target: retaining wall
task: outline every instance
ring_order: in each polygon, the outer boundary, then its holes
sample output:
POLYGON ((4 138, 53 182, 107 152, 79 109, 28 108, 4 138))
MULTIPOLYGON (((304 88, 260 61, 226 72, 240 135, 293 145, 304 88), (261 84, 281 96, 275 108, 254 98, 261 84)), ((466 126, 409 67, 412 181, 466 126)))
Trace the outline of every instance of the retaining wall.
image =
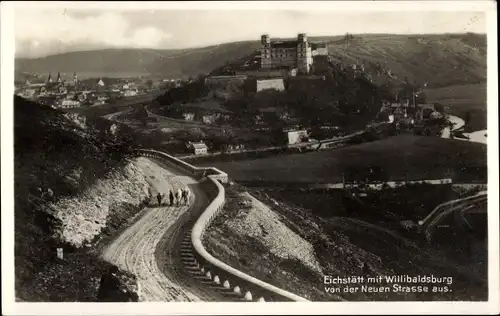
POLYGON ((221 183, 227 183, 229 178, 227 174, 213 167, 205 168, 196 167, 165 153, 159 151, 142 149, 134 150, 134 155, 158 158, 162 159, 183 170, 199 180, 202 180, 202 186, 211 200, 210 204, 198 219, 192 229, 191 237, 191 241, 193 248, 193 254, 196 264, 202 273, 216 284, 220 285, 227 289, 240 294, 246 301, 307 301, 306 299, 287 291, 281 289, 244 273, 228 265, 217 259, 207 252, 202 243, 202 238, 205 231, 210 224, 222 209, 225 201, 225 190, 221 183))

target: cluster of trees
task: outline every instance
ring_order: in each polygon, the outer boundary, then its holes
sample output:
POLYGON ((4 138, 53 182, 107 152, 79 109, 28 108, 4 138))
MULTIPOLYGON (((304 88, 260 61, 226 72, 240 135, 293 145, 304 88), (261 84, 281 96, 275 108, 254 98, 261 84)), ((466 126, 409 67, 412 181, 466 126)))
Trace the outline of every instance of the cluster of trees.
MULTIPOLYGON (((313 128, 325 125, 333 125, 342 127, 363 126, 374 118, 379 112, 383 102, 408 99, 412 103, 414 97, 417 104, 426 102, 426 96, 422 91, 423 87, 415 83, 410 83, 407 78, 402 86, 396 87, 389 83, 381 86, 374 84, 365 73, 342 67, 329 61, 324 61, 320 71, 324 79, 299 78, 289 78, 285 83, 285 91, 268 90, 255 93, 245 93, 245 87, 238 93, 233 91, 233 98, 225 102, 224 106, 233 113, 230 124, 240 127, 255 127, 257 116, 262 116, 265 124, 274 128, 279 128, 290 123, 287 117, 280 114, 286 113, 293 119, 293 123, 313 128), (273 114, 272 108, 277 109, 273 114)), ((192 102, 209 94, 210 88, 205 85, 203 75, 191 82, 177 88, 172 88, 164 95, 157 99, 158 107, 162 108, 159 113, 166 116, 177 118, 182 118, 183 111, 180 103, 192 102)))
MULTIPOLYGON (((354 121, 362 121, 366 123, 373 118, 380 109, 383 101, 392 98, 390 92, 383 87, 379 87, 370 82, 363 74, 355 74, 343 70, 337 66, 330 64, 327 69, 324 79, 289 78, 286 83, 286 90, 281 92, 271 90, 267 91, 262 91, 252 95, 243 95, 227 102, 226 107, 235 112, 238 124, 248 122, 250 117, 257 115, 262 108, 277 108, 290 114, 298 119, 300 124, 309 126, 334 125, 350 124, 354 121)), ((280 118, 276 116, 268 115, 269 123, 277 124, 280 118)))
POLYGON ((416 104, 425 104, 427 100, 427 96, 423 91, 424 86, 421 85, 415 82, 411 84, 406 76, 405 81, 399 90, 397 90, 396 96, 398 101, 409 100, 412 105, 414 101, 416 104))
POLYGON ((183 111, 181 107, 181 104, 195 101, 200 98, 207 96, 210 90, 204 83, 205 79, 202 75, 196 79, 179 87, 175 87, 168 90, 165 94, 158 97, 151 106, 152 109, 156 110, 158 114, 173 118, 182 119, 183 117, 183 111))
POLYGON ((200 98, 205 96, 210 92, 209 88, 205 84, 205 77, 201 76, 189 83, 184 84, 180 87, 175 87, 169 90, 163 95, 158 97, 157 100, 160 105, 165 106, 171 105, 175 103, 181 103, 192 102, 200 98))

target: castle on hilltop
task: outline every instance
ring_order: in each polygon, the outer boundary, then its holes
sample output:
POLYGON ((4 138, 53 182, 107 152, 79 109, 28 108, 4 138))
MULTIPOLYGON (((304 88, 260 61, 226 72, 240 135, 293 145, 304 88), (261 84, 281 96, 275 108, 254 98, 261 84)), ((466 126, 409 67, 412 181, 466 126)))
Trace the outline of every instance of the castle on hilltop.
POLYGON ((297 69, 299 73, 308 74, 311 70, 313 59, 311 43, 307 39, 307 34, 301 33, 297 35, 297 40, 289 41, 271 41, 269 35, 265 34, 261 36, 261 69, 297 69))

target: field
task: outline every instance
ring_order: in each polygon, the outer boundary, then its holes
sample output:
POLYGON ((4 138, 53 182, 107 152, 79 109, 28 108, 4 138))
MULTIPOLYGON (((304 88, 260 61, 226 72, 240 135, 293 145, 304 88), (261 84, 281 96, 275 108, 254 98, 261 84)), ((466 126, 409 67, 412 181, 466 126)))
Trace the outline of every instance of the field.
POLYGON ((460 118, 465 119, 467 111, 470 113, 470 123, 466 131, 469 132, 486 129, 487 127, 487 96, 486 83, 480 84, 458 85, 440 88, 423 90, 426 94, 429 103, 440 103, 444 105, 447 112, 460 118))
POLYGON ((230 177, 236 181, 259 181, 295 183, 333 183, 342 181, 342 174, 348 170, 361 173, 366 172, 370 166, 384 170, 387 177, 392 180, 417 179, 426 179, 451 178, 456 182, 485 181, 487 174, 486 146, 482 144, 437 138, 403 135, 382 140, 326 151, 288 155, 252 160, 228 162, 204 162, 203 165, 213 165, 228 173, 230 177))

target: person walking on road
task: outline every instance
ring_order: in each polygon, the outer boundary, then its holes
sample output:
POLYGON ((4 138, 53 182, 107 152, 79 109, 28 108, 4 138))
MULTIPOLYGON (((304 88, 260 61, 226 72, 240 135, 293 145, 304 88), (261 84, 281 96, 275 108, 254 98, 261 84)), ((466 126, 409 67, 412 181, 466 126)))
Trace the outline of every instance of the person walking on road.
POLYGON ((161 206, 162 197, 161 193, 158 192, 157 197, 159 207, 160 206, 161 206))
POLYGON ((182 201, 181 202, 182 198, 182 192, 180 188, 177 191, 176 198, 177 206, 179 206, 180 205, 182 201))
POLYGON ((185 204, 186 204, 186 190, 184 189, 182 189, 182 203, 185 204))
POLYGON ((174 198, 175 198, 172 190, 169 190, 169 196, 170 202, 170 206, 173 206, 174 204, 174 198))
POLYGON ((189 205, 190 194, 190 190, 187 188, 183 190, 185 203, 187 205, 189 205))

